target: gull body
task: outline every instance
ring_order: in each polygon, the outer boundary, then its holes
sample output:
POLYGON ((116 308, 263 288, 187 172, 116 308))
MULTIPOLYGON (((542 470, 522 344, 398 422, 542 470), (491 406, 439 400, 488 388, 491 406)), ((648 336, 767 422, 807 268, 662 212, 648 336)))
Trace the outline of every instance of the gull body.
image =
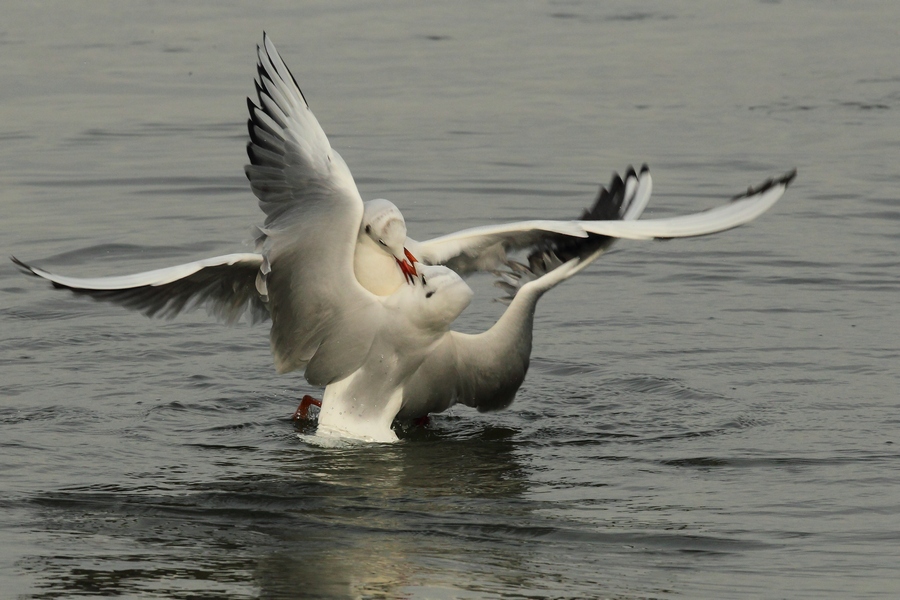
POLYGON ((534 315, 537 302, 545 292, 591 263, 600 253, 596 252, 583 258, 575 258, 521 287, 498 322, 486 332, 473 335, 452 331, 450 326, 471 301, 473 291, 457 273, 444 266, 422 266, 418 281, 413 286, 403 286, 382 302, 390 327, 380 327, 360 368, 346 377, 326 386, 318 421, 318 434, 381 442, 397 441, 391 426, 395 419, 409 420, 444 410, 459 402, 485 412, 507 407, 513 400, 527 373, 531 353, 534 315))

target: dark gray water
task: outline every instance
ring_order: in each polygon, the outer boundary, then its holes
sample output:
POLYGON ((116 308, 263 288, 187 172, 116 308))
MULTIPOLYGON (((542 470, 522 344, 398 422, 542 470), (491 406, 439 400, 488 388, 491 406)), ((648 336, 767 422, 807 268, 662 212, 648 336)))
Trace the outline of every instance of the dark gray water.
MULTIPOLYGON (((700 240, 623 244, 589 270, 551 293, 539 304, 532 369, 513 407, 497 415, 456 408, 394 444, 326 450, 306 443, 289 417, 303 393, 318 393, 298 375, 275 377, 264 326, 225 328, 200 313, 166 323, 61 293, 0 265, 0 596, 12 598, 126 597, 193 598, 896 598, 900 593, 900 437, 898 433, 900 182, 900 3, 894 2, 571 2, 417 3, 22 3, 5 7, 0 32, 0 181, 1 251, 71 275, 122 274, 240 250, 260 216, 244 178, 245 96, 252 92, 255 43, 269 30, 366 198, 389 197, 403 209, 413 237, 423 238, 486 222, 576 216, 614 169, 647 161, 655 174, 649 217, 701 210, 795 166, 800 176, 777 207, 748 227, 700 240)), ((480 298, 459 326, 484 330, 501 313, 488 280, 474 282, 480 298)))

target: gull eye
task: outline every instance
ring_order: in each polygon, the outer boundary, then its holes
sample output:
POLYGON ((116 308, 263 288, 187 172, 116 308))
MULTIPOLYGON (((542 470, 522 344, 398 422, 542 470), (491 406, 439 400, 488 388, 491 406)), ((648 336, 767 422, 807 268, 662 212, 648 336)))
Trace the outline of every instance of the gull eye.
POLYGON ((427 283, 424 275, 422 275, 421 277, 421 281, 424 288, 425 285, 427 285, 427 283))
POLYGON ((427 298, 429 298, 433 296, 435 292, 434 291, 430 291, 424 296, 427 298))
POLYGON ((368 234, 371 232, 371 226, 367 224, 365 227, 365 233, 368 234))

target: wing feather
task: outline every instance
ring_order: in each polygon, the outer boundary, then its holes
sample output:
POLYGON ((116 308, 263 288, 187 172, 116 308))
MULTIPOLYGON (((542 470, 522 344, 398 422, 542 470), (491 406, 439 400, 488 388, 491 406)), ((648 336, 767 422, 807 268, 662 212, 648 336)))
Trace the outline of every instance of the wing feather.
POLYGON ((272 321, 271 342, 278 372, 305 369, 308 381, 325 385, 358 369, 371 345, 381 303, 359 285, 353 271, 353 258, 364 207, 350 170, 329 142, 295 80, 267 34, 258 50, 258 78, 256 84, 256 102, 248 100, 250 140, 246 149, 251 163, 244 169, 266 218, 257 243, 267 262, 261 285, 267 292, 272 321))
POLYGON ((212 315, 230 324, 236 322, 248 311, 252 322, 264 321, 269 316, 265 300, 256 287, 256 280, 264 258, 260 254, 243 253, 214 257, 176 266, 131 275, 94 278, 77 278, 57 275, 25 263, 13 257, 13 261, 25 272, 50 281, 54 287, 68 289, 77 294, 89 296, 97 300, 112 302, 152 317, 173 318, 178 314, 203 306, 212 315))
MULTIPOLYGON (((585 210, 580 220, 557 221, 547 220, 535 220, 471 228, 423 242, 408 240, 407 246, 417 259, 426 264, 443 264, 463 275, 478 271, 491 271, 509 265, 507 254, 522 249, 533 250, 564 239, 573 240, 591 238, 599 245, 600 239, 586 223, 598 219, 635 219, 640 215, 649 200, 652 184, 648 168, 645 164, 639 173, 630 167, 624 180, 615 173, 608 187, 602 187, 590 209, 585 210)), ((607 247, 612 239, 605 239, 607 247)))
POLYGON ((750 188, 747 193, 735 197, 727 204, 697 213, 670 218, 626 221, 600 221, 584 224, 585 229, 592 233, 627 239, 670 239, 674 238, 703 236, 728 230, 750 222, 771 208, 780 198, 796 174, 795 170, 775 179, 771 179, 756 188, 750 188))
POLYGON ((567 261, 575 257, 599 256, 618 239, 644 240, 702 236, 728 230, 746 224, 761 215, 777 202, 795 176, 796 170, 768 181, 732 199, 727 204, 702 212, 670 218, 639 220, 652 195, 652 179, 646 164, 638 172, 629 167, 624 178, 614 174, 609 184, 601 187, 593 205, 582 214, 580 219, 569 221, 526 221, 501 225, 471 228, 423 242, 408 241, 408 247, 421 262, 428 264, 443 264, 463 275, 478 271, 502 272, 497 284, 512 294, 526 282, 545 273, 549 265, 567 261), (510 259, 509 253, 522 249, 528 253, 528 266, 510 259))
MULTIPOLYGON (((523 285, 547 273, 560 264, 577 257, 584 261, 584 266, 598 257, 616 238, 643 240, 701 236, 728 230, 746 224, 762 214, 777 202, 796 175, 796 169, 778 178, 770 179, 761 185, 731 199, 730 203, 703 212, 664 219, 583 221, 582 225, 591 235, 586 239, 558 237, 537 248, 528 255, 528 265, 510 261, 507 271, 499 272, 495 285, 508 293, 500 301, 509 303, 523 285)), ((637 194, 636 202, 643 201, 640 190, 637 194)), ((624 217, 631 216, 627 209, 624 217)))

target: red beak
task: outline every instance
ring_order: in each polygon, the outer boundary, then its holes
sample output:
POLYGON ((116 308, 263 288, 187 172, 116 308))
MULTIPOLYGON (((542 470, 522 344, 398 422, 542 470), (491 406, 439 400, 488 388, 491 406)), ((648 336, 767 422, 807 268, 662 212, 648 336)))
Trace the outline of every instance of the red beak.
POLYGON ((404 252, 407 259, 402 261, 398 259, 396 259, 399 266, 404 275, 404 276, 408 283, 413 283, 415 277, 417 273, 414 263, 418 262, 412 253, 408 249, 404 248, 404 252))

